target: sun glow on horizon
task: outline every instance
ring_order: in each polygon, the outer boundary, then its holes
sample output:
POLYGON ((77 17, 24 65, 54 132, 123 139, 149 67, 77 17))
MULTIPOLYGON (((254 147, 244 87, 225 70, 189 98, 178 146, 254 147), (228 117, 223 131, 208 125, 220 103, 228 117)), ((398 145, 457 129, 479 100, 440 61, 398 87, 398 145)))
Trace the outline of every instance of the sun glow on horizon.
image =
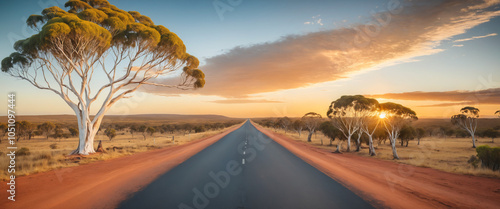
POLYGON ((379 114, 379 118, 383 119, 386 118, 386 114, 382 112, 382 113, 379 114))

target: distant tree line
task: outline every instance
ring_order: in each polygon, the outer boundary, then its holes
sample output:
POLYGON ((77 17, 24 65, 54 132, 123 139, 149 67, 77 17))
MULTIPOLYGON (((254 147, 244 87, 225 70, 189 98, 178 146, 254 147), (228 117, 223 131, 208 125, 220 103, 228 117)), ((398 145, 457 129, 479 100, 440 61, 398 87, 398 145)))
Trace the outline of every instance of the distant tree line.
MULTIPOLYGON (((493 143, 495 138, 500 137, 500 124, 492 128, 482 129, 477 127, 477 120, 479 117, 479 109, 472 107, 466 107, 462 108, 460 114, 451 117, 451 124, 448 126, 441 126, 415 127, 412 122, 418 120, 415 112, 409 108, 399 104, 390 102, 379 104, 377 100, 359 95, 352 96, 343 96, 332 102, 329 107, 327 114, 328 118, 322 118, 320 114, 312 112, 306 114, 300 118, 291 118, 287 117, 275 118, 267 118, 254 120, 260 125, 274 130, 282 129, 286 133, 290 131, 296 131, 300 138, 303 131, 308 131, 307 141, 311 143, 311 137, 316 131, 320 131, 323 135, 329 138, 330 147, 336 139, 338 141, 336 152, 341 152, 343 143, 347 142, 346 149, 348 152, 352 150, 351 144, 354 143, 355 151, 360 151, 362 143, 366 143, 369 153, 372 157, 376 154, 373 144, 378 143, 379 145, 388 141, 392 148, 394 159, 399 159, 397 154, 396 143, 403 147, 408 147, 411 140, 416 140, 419 146, 421 138, 429 136, 466 138, 471 136, 475 149, 475 137, 491 138, 493 143)), ((494 113, 500 118, 500 110, 494 113)))
MULTIPOLYGON (((214 130, 218 130, 232 126, 241 122, 242 121, 228 121, 224 122, 187 123, 175 123, 169 124, 151 125, 132 123, 121 123, 103 124, 97 133, 101 132, 111 140, 117 136, 119 131, 123 132, 127 132, 133 135, 135 134, 140 134, 144 140, 149 136, 153 136, 155 133, 168 134, 180 133, 184 135, 192 133, 199 133, 214 130)), ((72 124, 63 124, 51 122, 44 122, 37 125, 27 121, 18 121, 16 124, 16 140, 30 140, 36 136, 40 136, 46 139, 52 138, 55 139, 60 139, 64 138, 77 137, 79 134, 78 128, 72 124)), ((0 144, 7 133, 7 124, 3 123, 0 123, 0 144)))

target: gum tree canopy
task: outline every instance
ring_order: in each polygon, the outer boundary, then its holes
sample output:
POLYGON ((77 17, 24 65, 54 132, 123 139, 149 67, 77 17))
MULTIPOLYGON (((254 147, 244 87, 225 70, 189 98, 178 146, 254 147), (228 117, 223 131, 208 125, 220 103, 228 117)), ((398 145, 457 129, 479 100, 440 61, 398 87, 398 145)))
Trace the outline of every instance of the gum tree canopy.
POLYGON ((344 135, 347 139, 347 151, 349 152, 351 149, 351 139, 354 134, 361 129, 362 116, 363 117, 370 114, 378 103, 375 99, 367 98, 361 95, 345 95, 332 102, 327 111, 327 115, 331 120, 334 126, 338 128, 344 135))
POLYGON ((461 114, 453 115, 451 118, 451 123, 467 131, 471 136, 472 140, 473 148, 476 148, 475 140, 475 134, 477 127, 477 120, 479 117, 479 109, 474 107, 468 106, 466 107, 465 107, 460 110, 461 114))
POLYGON ((413 121, 418 120, 416 113, 411 109, 400 104, 390 102, 386 102, 379 105, 381 111, 385 114, 385 118, 383 119, 383 123, 387 133, 391 141, 392 150, 394 159, 399 159, 396 148, 396 139, 400 136, 401 130, 404 126, 412 122, 413 121))
POLYGON ((40 15, 32 15, 26 20, 27 25, 35 31, 34 35, 26 39, 17 41, 14 45, 15 52, 1 61, 1 69, 12 76, 27 81, 37 88, 51 91, 58 95, 70 106, 77 116, 79 131, 79 147, 71 154, 87 154, 95 152, 93 147, 94 137, 99 129, 104 116, 111 106, 121 99, 128 97, 142 85, 152 85, 175 88, 186 89, 202 88, 205 84, 204 73, 198 69, 199 62, 197 58, 187 53, 186 48, 182 41, 177 35, 161 25, 155 25, 150 18, 134 11, 128 12, 121 10, 105 0, 70 0, 64 6, 70 9, 66 11, 58 7, 45 8, 40 15), (169 76, 170 80, 174 80, 174 76, 178 77, 176 83, 155 83, 154 79, 162 76, 169 76), (91 109, 95 115, 91 116, 91 109))

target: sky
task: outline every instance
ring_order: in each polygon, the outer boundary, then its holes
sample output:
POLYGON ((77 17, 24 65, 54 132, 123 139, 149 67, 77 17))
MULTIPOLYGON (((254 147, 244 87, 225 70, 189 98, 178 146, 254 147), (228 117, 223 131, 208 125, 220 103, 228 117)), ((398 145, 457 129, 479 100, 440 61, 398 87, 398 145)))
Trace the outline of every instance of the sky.
MULTIPOLYGON (((481 117, 494 117, 494 112, 500 109, 500 0, 468 1, 422 0, 418 1, 380 0, 350 1, 249 0, 117 1, 110 0, 112 4, 126 11, 138 11, 149 17, 158 25, 163 25, 178 35, 184 42, 189 53, 199 58, 201 62, 200 68, 207 75, 205 88, 194 90, 175 90, 158 87, 145 87, 136 92, 132 98, 121 100, 107 114, 217 114, 235 117, 299 117, 309 112, 317 112, 324 116, 331 102, 343 95, 363 95, 376 98, 381 102, 396 102, 414 109, 420 118, 449 118, 465 106, 474 106, 480 109, 481 117)), ((14 79, 3 72, 0 77, 0 103, 6 104, 9 91, 17 94, 17 113, 26 115, 72 114, 72 110, 56 95, 51 92, 37 89, 26 82, 14 79)), ((29 36, 34 32, 26 27, 25 21, 30 14, 38 14, 45 8, 52 6, 64 7, 64 0, 1 1, 0 57, 5 57, 13 52, 12 46, 15 41, 29 36)), ((169 77, 157 81, 166 82, 169 77)))

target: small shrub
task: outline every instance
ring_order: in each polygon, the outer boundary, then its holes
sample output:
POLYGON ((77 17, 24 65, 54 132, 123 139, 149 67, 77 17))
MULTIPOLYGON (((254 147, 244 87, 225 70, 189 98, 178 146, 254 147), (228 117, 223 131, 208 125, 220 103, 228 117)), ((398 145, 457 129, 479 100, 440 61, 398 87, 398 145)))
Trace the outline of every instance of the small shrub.
POLYGON ((482 167, 486 167, 491 169, 495 171, 500 169, 500 147, 494 147, 492 148, 487 145, 483 145, 476 148, 477 155, 481 162, 482 166, 482 167))
POLYGON ((57 143, 52 143, 54 144, 51 144, 48 146, 52 149, 57 149, 58 147, 57 148, 57 143))
POLYGON ((467 162, 473 166, 475 168, 477 168, 479 164, 480 161, 478 157, 474 155, 472 155, 467 162))
POLYGON ((24 147, 23 147, 19 149, 16 153, 17 156, 26 156, 31 154, 28 148, 24 147))

